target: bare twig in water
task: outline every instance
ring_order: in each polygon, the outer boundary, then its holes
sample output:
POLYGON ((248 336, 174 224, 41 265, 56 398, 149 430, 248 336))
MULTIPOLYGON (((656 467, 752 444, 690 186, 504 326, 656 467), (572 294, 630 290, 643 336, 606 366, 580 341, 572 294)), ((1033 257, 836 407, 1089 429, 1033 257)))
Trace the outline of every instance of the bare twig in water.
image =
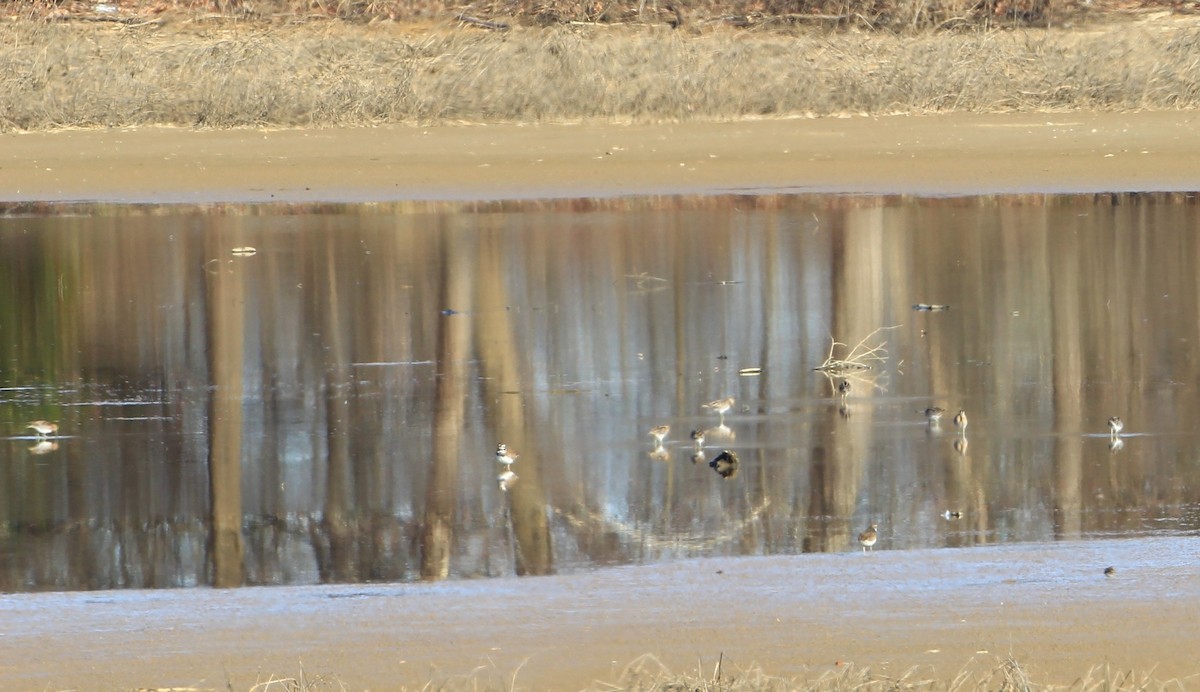
POLYGON ((886 362, 889 356, 886 346, 886 340, 874 345, 868 345, 868 341, 881 331, 899 328, 902 324, 886 327, 881 327, 874 330, 851 348, 846 345, 831 338, 831 345, 827 357, 823 363, 814 369, 834 375, 840 375, 845 373, 872 369, 873 366, 886 362), (838 347, 848 350, 841 357, 837 356, 838 347))

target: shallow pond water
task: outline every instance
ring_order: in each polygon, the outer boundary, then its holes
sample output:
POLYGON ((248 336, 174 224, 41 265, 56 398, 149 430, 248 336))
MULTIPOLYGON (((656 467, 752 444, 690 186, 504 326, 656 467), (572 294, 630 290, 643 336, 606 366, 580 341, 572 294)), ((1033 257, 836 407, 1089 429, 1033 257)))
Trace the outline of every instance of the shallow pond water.
POLYGON ((1200 209, 1190 194, 939 198, 782 196, 678 197, 485 205, 127 206, 11 207, 0 223, 0 591, 392 581, 558 572, 695 557, 853 551, 860 530, 878 524, 876 551, 1200 533, 1200 438, 1195 429, 1200 329, 1200 209), (831 355, 874 349, 865 369, 833 375, 816 369, 831 355), (495 451, 501 441, 515 452, 515 479, 501 488, 495 451), (58 435, 42 440, 25 424, 40 419, 58 423, 58 435), (725 449, 737 457, 737 467, 709 466, 725 449), (703 406, 728 396, 735 400, 722 416, 703 406), (1112 415, 1125 421, 1120 438, 1109 434, 1112 415), (933 406, 947 411, 935 424, 923 412, 933 406), (951 421, 960 408, 970 419, 964 430, 951 421), (649 430, 670 425, 660 447, 649 430), (702 448, 689 436, 707 430, 702 448))

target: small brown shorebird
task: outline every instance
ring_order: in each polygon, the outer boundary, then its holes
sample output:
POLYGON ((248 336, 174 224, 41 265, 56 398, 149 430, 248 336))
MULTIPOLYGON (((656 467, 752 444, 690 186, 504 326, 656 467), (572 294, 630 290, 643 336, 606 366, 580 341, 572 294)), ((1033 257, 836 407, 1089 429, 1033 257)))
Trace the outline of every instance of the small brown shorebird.
POLYGON ((965 431, 968 424, 968 419, 965 410, 960 410, 953 419, 954 426, 959 429, 960 433, 965 435, 965 431))
POLYGON ((57 435, 59 427, 57 423, 41 420, 35 420, 25 426, 26 429, 33 429, 39 437, 48 437, 57 435))
POLYGON ((928 420, 929 424, 932 426, 937 425, 945 412, 945 409, 938 407, 930 407, 924 410, 924 414, 928 420))
POLYGON ((663 441, 670 431, 670 425, 665 424, 656 426, 649 430, 648 434, 654 437, 656 446, 662 446, 663 441))
POLYGON ((733 396, 721 399, 712 401, 703 405, 703 408, 707 408, 717 413, 723 423, 724 414, 732 408, 735 402, 733 396))
POLYGON ((511 466, 519 456, 519 455, 509 450, 504 442, 497 445, 496 455, 496 461, 507 466, 511 466))
POLYGON ((858 535, 858 541, 862 546, 865 554, 869 549, 873 551, 873 546, 878 540, 877 524, 872 523, 869 527, 858 535))
POLYGON ((1124 426, 1123 421, 1118 416, 1113 416, 1108 419, 1108 424, 1110 432, 1110 437, 1115 438, 1119 436, 1124 426))
POLYGON ((844 379, 839 382, 838 387, 838 391, 842 398, 844 398, 850 393, 851 389, 851 384, 849 380, 844 379))
POLYGON ((695 448, 698 450, 703 448, 707 431, 703 429, 695 429, 691 431, 690 436, 694 443, 695 448))

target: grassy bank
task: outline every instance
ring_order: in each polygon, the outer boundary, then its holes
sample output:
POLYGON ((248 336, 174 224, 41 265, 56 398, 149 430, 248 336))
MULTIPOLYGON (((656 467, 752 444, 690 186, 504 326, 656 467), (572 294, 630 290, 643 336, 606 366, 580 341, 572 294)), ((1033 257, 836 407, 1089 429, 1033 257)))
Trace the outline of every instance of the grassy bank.
POLYGON ((1157 109, 1200 107, 1200 23, 1186 18, 1165 17, 1152 21, 1109 23, 1078 29, 977 30, 962 32, 753 31, 725 26, 708 31, 680 32, 662 25, 518 27, 502 32, 457 25, 433 26, 419 32, 389 22, 370 26, 331 22, 266 26, 194 21, 136 26, 88 22, 10 21, 0 26, 0 130, 167 125, 222 127, 263 126, 334 126, 405 123, 603 120, 668 121, 795 115, 1157 109))
MULTIPOLYGON (((874 672, 870 668, 840 663, 824 671, 797 678, 779 677, 770 674, 757 665, 742 668, 719 656, 713 661, 698 661, 696 671, 673 672, 654 656, 647 654, 629 663, 615 681, 597 681, 588 689, 607 692, 895 692, 901 689, 929 692, 989 692, 997 690, 1023 692, 1060 690, 1074 692, 1180 692, 1190 686, 1191 680, 1161 680, 1148 673, 1116 669, 1108 665, 1096 665, 1083 672, 1069 685, 1046 683, 1012 658, 970 661, 950 677, 939 677, 931 667, 914 667, 899 675, 874 672)), ((439 676, 424 686, 424 690, 457 690, 509 692, 528 688, 521 681, 520 669, 508 672, 485 666, 463 675, 439 676)), ((302 673, 296 677, 273 676, 252 686, 252 692, 267 692, 273 688, 293 692, 311 692, 346 689, 335 676, 313 676, 302 673)))

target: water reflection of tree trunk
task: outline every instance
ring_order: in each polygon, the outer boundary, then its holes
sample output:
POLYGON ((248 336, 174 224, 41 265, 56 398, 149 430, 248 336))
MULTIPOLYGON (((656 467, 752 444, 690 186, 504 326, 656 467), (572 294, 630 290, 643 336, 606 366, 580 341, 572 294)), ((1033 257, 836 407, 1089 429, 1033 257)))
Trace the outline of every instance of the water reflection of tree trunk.
POLYGON ((209 368, 213 387, 210 403, 209 424, 210 435, 209 454, 210 497, 212 517, 210 551, 213 573, 213 585, 219 588, 238 586, 244 582, 244 538, 242 532, 241 437, 243 422, 243 389, 245 290, 241 265, 230 265, 225 260, 230 244, 223 234, 214 234, 207 255, 218 259, 210 263, 207 290, 209 368))
POLYGON ((523 455, 515 468, 521 479, 508 493, 516 548, 516 570, 518 574, 547 574, 553 569, 545 493, 532 438, 525 438, 526 426, 523 389, 525 384, 520 375, 520 351, 508 305, 508 295, 503 271, 504 261, 499 234, 489 233, 481 245, 478 267, 478 349, 484 376, 484 400, 491 403, 495 429, 501 432, 504 441, 523 455))
MULTIPOLYGON (((882 208, 848 210, 845 216, 845 227, 834 231, 832 249, 832 285, 831 328, 833 338, 852 346, 876 329, 885 326, 882 316, 886 308, 882 289, 884 270, 882 208)), ((853 514, 859 490, 864 484, 869 488, 863 456, 855 450, 868 448, 871 425, 862 419, 871 415, 871 407, 861 407, 854 424, 839 434, 832 434, 839 427, 835 407, 830 407, 823 443, 831 456, 822 460, 824 465, 818 476, 822 484, 819 507, 812 508, 810 516, 848 517, 853 514)), ((858 528, 847 525, 848 535, 828 537, 837 545, 850 544, 858 528)), ((877 518, 889 508, 881 506, 870 506, 868 520, 877 518)), ((861 386, 859 396, 870 396, 870 388, 861 386)))
MULTIPOLYGON (((1079 246, 1076 236, 1047 229, 1045 233, 1051 238, 1052 247, 1047 254, 1049 261, 1053 358, 1053 390, 1054 412, 1059 428, 1078 431, 1082 423, 1081 392, 1083 381, 1083 342, 1081 287, 1079 255, 1091 249, 1079 246)), ((1055 476, 1054 480, 1057 527, 1060 536, 1077 536, 1081 526, 1082 460, 1082 437, 1078 435, 1058 436, 1054 446, 1055 476)))
MULTIPOLYGON (((438 242, 442 261, 438 264, 442 269, 439 292, 440 308, 449 308, 464 314, 442 316, 439 327, 436 360, 439 368, 434 407, 432 452, 433 460, 427 491, 424 520, 422 524, 420 573, 423 579, 445 579, 448 575, 452 550, 456 503, 461 490, 458 486, 460 446, 464 425, 472 330, 472 284, 473 272, 470 242, 454 242, 449 230, 444 229, 439 232, 438 242)), ((484 456, 479 463, 492 463, 484 456)))
POLYGON ((328 564, 323 565, 322 579, 336 582, 353 581, 357 578, 355 542, 358 534, 354 529, 354 472, 349 453, 350 439, 355 423, 352 419, 349 393, 344 389, 351 384, 346 328, 341 318, 352 307, 342 304, 339 281, 336 243, 341 242, 338 236, 329 233, 325 239, 324 262, 324 276, 314 276, 319 314, 317 318, 325 348, 324 378, 326 426, 326 460, 328 472, 323 522, 329 548, 328 564))

